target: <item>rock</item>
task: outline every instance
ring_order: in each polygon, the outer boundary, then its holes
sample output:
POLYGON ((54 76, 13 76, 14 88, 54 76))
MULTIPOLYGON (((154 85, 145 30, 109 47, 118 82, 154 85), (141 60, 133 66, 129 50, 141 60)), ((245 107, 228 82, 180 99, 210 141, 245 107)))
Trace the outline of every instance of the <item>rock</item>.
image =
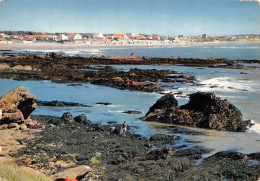
POLYGON ((13 67, 12 66, 12 70, 17 71, 31 71, 32 69, 32 67, 31 66, 27 66, 17 65, 13 67))
POLYGON ((10 69, 10 66, 9 65, 5 63, 1 63, 0 66, 0 71, 10 69))
POLYGON ((112 105, 112 103, 103 102, 99 102, 95 104, 108 105, 112 105))
POLYGON ((82 115, 79 115, 75 117, 74 118, 75 122, 82 123, 86 125, 93 125, 93 123, 89 120, 87 120, 87 118, 85 114, 80 114, 82 115))
POLYGON ((70 112, 66 112, 62 115, 61 119, 66 123, 70 123, 74 122, 74 120, 72 114, 70 112))
POLYGON ((16 123, 10 123, 8 127, 9 128, 17 130, 19 129, 19 125, 16 123))
POLYGON ((111 124, 116 124, 118 122, 116 121, 109 121, 106 123, 111 124))
POLYGON ((14 122, 18 120, 24 121, 22 120, 27 119, 28 119, 30 114, 36 109, 37 105, 36 103, 37 97, 32 94, 28 93, 28 88, 23 87, 19 87, 14 90, 8 93, 2 97, 0 99, 0 106, 2 110, 3 114, 0 124, 4 124, 6 122, 14 122))
POLYGON ((153 112, 157 109, 165 109, 173 107, 177 107, 178 106, 178 102, 177 101, 172 94, 167 94, 162 97, 151 107, 150 108, 147 114, 145 115, 147 115, 152 112, 153 112))
MULTIPOLYGON (((14 90, 8 93, 2 97, 0 99, 0 105, 2 113, 2 117, 0 120, 0 124, 5 124, 9 125, 6 127, 10 128, 14 129, 18 129, 21 127, 17 124, 22 124, 21 130, 22 128, 24 131, 28 127, 24 124, 26 124, 30 126, 37 124, 37 122, 30 119, 30 115, 38 105, 36 103, 37 97, 29 93, 28 92, 28 88, 23 87, 19 87, 14 90)), ((6 129, 5 125, 2 129, 6 129)))
POLYGON ((22 112, 18 111, 17 112, 11 113, 3 113, 3 118, 1 124, 6 123, 8 124, 14 122, 18 122, 20 123, 25 121, 22 112))
POLYGON ((145 116, 141 120, 149 121, 153 121, 164 122, 174 124, 184 125, 203 128, 220 130, 227 131, 244 131, 252 125, 251 120, 246 121, 242 121, 242 115, 240 111, 232 104, 226 100, 222 100, 212 93, 196 92, 198 93, 191 94, 189 103, 183 106, 177 107, 177 103, 171 104, 172 101, 175 102, 173 96, 171 97, 168 95, 164 96, 160 99, 153 105, 145 116))
POLYGON ((69 166, 67 163, 62 160, 59 160, 55 162, 54 165, 55 166, 59 167, 63 167, 64 168, 69 166))
POLYGON ((147 158, 145 159, 150 160, 154 160, 165 159, 169 158, 174 154, 172 150, 172 147, 161 147, 163 148, 159 148, 152 151, 147 154, 147 158))
POLYGON ((142 112, 140 111, 132 110, 128 110, 130 111, 125 111, 121 113, 132 114, 142 114, 142 112))
POLYGON ((4 130, 9 128, 7 127, 10 125, 6 124, 2 124, 4 125, 0 125, 0 130, 4 130))
POLYGON ((239 152, 227 151, 223 151, 219 152, 208 158, 207 158, 208 160, 213 159, 219 160, 220 159, 226 158, 236 160, 247 160, 248 158, 248 156, 244 154, 239 152))
POLYGON ((58 173, 52 176, 53 180, 57 181, 60 180, 74 179, 78 180, 84 177, 85 177, 86 174, 91 171, 91 168, 87 166, 79 166, 77 167, 68 169, 64 171, 58 173))
POLYGON ((56 101, 37 101, 37 105, 39 106, 43 106, 56 107, 90 107, 90 106, 78 103, 68 102, 63 101, 59 101, 55 100, 56 101))
POLYGON ((27 126, 32 127, 38 124, 37 122, 31 119, 28 119, 24 120, 24 122, 27 126))
POLYGON ((72 83, 70 84, 66 85, 68 86, 83 86, 83 84, 79 83, 72 83))
POLYGON ((130 56, 132 58, 136 58, 138 57, 134 54, 136 53, 131 53, 130 56))
POLYGON ((246 156, 248 156, 248 158, 250 158, 251 160, 255 160, 260 161, 260 152, 256 153, 252 153, 246 156))
POLYGON ((151 136, 149 140, 152 141, 166 141, 175 140, 179 140, 180 138, 179 137, 174 135, 175 136, 172 136, 164 134, 157 134, 152 136, 151 136))
POLYGON ((86 122, 88 121, 86 115, 84 114, 80 114, 82 115, 77 115, 79 116, 74 117, 75 122, 81 123, 86 122))
POLYGON ((117 125, 113 127, 112 126, 111 132, 118 135, 123 133, 122 126, 121 125, 117 125))
POLYGON ((24 131, 28 129, 27 128, 26 124, 21 124, 20 127, 20 129, 24 131))

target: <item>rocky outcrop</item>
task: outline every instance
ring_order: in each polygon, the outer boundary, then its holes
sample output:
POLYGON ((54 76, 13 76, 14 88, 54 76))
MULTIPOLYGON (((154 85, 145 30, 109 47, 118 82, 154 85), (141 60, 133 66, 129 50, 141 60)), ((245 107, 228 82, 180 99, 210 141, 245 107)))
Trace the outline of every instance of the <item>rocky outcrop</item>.
POLYGON ((185 105, 179 107, 176 100, 172 95, 168 94, 164 96, 160 99, 152 106, 148 112, 141 120, 148 121, 155 121, 174 124, 185 125, 195 127, 228 131, 246 131, 247 127, 252 125, 250 120, 248 121, 243 121, 241 112, 232 104, 226 100, 222 100, 213 93, 208 93, 198 92, 190 95, 190 101, 185 105))
POLYGON ((129 111, 125 111, 121 113, 130 114, 142 114, 142 112, 141 111, 133 110, 127 110, 129 111))
POLYGON ((40 106, 58 107, 90 107, 90 106, 83 104, 71 102, 68 102, 55 100, 53 101, 37 101, 37 105, 40 106))
POLYGON ((89 120, 87 118, 85 114, 81 114, 75 117, 74 118, 75 122, 82 123, 86 125, 92 125, 93 123, 89 120))
POLYGON ((112 105, 112 103, 104 102, 100 102, 96 103, 96 104, 108 106, 108 105, 112 105))
POLYGON ((169 108, 176 107, 178 106, 178 102, 177 101, 172 94, 166 94, 166 95, 162 97, 151 107, 150 108, 147 114, 146 115, 151 112, 153 112, 157 109, 165 109, 169 108))
POLYGON ((174 136, 163 134, 156 134, 152 136, 151 136, 149 140, 152 141, 166 141, 177 140, 181 139, 177 136, 173 135, 174 136))
POLYGON ((66 112, 62 115, 61 119, 66 123, 71 123, 75 121, 71 113, 70 112, 66 112))
POLYGON ((2 97, 0 99, 0 108, 2 111, 2 117, 0 120, 0 125, 16 123, 20 125, 24 123, 28 126, 33 126, 37 124, 36 122, 30 119, 30 114, 35 110, 37 106, 36 102, 37 98, 34 94, 30 94, 28 88, 23 87, 19 87, 14 90, 8 93, 2 97))

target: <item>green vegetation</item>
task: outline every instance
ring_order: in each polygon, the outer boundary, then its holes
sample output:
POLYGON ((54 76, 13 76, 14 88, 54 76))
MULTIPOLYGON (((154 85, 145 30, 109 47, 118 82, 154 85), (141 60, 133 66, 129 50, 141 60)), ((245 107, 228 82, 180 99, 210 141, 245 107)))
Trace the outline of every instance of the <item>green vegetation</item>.
POLYGON ((100 152, 96 152, 96 156, 91 158, 91 160, 90 160, 92 164, 95 164, 102 163, 96 158, 99 157, 102 155, 100 152))
POLYGON ((12 163, 6 163, 0 165, 0 178, 4 179, 8 181, 45 181, 52 181, 52 179, 48 178, 48 177, 41 174, 35 171, 36 173, 31 172, 31 169, 30 171, 21 167, 19 167, 16 165, 12 163))

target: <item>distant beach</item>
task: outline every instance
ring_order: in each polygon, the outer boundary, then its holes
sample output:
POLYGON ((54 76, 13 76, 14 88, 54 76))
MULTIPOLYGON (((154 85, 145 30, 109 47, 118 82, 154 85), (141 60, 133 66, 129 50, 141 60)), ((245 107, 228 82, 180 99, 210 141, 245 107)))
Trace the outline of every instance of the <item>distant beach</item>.
POLYGON ((202 42, 195 42, 189 43, 191 42, 173 43, 166 43, 163 41, 153 41, 139 40, 133 41, 130 43, 132 44, 126 43, 130 41, 125 41, 121 40, 123 41, 118 41, 117 43, 105 44, 101 44, 100 42, 96 41, 84 43, 68 42, 62 43, 52 42, 54 43, 49 42, 45 42, 25 44, 21 43, 5 44, 0 44, 0 50, 16 50, 33 49, 37 50, 56 49, 66 49, 87 48, 137 48, 141 48, 148 47, 146 48, 152 47, 150 48, 171 47, 195 46, 212 45, 220 45, 233 44, 254 43, 260 43, 247 40, 227 41, 202 42))

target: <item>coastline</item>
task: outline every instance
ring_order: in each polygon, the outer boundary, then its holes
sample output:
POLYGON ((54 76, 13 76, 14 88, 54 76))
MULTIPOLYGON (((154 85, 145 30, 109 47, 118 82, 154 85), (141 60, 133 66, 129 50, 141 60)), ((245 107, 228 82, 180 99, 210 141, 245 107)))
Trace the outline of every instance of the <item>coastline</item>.
MULTIPOLYGON (((129 179, 137 180, 143 178, 157 179, 194 180, 194 174, 202 176, 196 179, 199 180, 205 178, 216 180, 220 178, 246 179, 253 180, 259 177, 259 165, 255 165, 251 166, 251 160, 257 160, 258 153, 252 154, 245 154, 233 151, 221 151, 205 159, 202 156, 210 151, 199 146, 194 148, 190 148, 186 146, 177 146, 169 147, 168 143, 176 140, 167 140, 165 144, 164 136, 152 144, 156 146, 156 149, 151 148, 151 141, 136 135, 129 134, 126 138, 115 134, 111 134, 111 127, 116 125, 104 126, 97 124, 90 126, 73 122, 71 124, 59 125, 61 121, 59 118, 44 116, 32 116, 32 118, 45 125, 46 129, 41 133, 41 137, 37 138, 34 142, 29 142, 26 148, 14 156, 19 158, 17 163, 21 166, 27 166, 51 175, 58 173, 60 170, 64 170, 81 165, 89 165, 102 180, 114 180, 119 178, 123 178, 127 175, 129 179), (85 148, 89 148, 87 152, 81 152, 85 148), (168 169, 173 168, 170 175, 168 169), (57 142, 58 148, 54 146, 57 142)), ((17 75, 17 79, 23 80, 32 79, 34 75, 39 78, 43 72, 41 80, 46 80, 44 73, 51 75, 59 82, 68 72, 68 80, 74 79, 75 82, 80 82, 80 74, 75 70, 81 70, 84 62, 84 58, 76 57, 74 62, 70 57, 60 57, 54 53, 46 56, 38 56, 28 55, 12 58, 16 65, 30 65, 38 70, 25 70, 16 71, 8 70, 2 74, 7 75, 6 73, 17 75), (40 60, 41 64, 34 60, 35 58, 40 60), (52 73, 57 72, 57 76, 52 73)), ((140 59, 125 57, 124 61, 126 60, 140 62, 140 59)), ((115 70, 105 69, 99 76, 105 74, 115 70)), ((6 63, 10 63, 10 68, 13 68, 12 59, 7 58, 6 63)), ((106 61, 118 61, 118 59, 103 58, 106 61)), ((144 71, 136 69, 134 73, 137 75, 139 70, 143 76, 144 71)), ((97 84, 103 83, 97 80, 97 84)), ((117 78, 116 80, 120 82, 121 79, 117 78)), ((194 145, 198 145, 195 140, 194 145)), ((84 67, 93 69, 93 67, 84 67)), ((85 74, 91 74, 92 71, 85 74)), ((85 76, 81 79, 87 79, 85 76)), ((154 74, 155 70, 150 73, 154 74)))
POLYGON ((148 44, 144 42, 141 42, 144 44, 120 44, 120 43, 115 45, 95 44, 81 43, 71 42, 65 43, 63 44, 54 42, 54 43, 45 42, 41 42, 29 44, 17 44, 0 44, 0 50, 23 50, 27 49, 38 50, 45 50, 52 49, 56 50, 65 49, 76 49, 80 48, 93 49, 98 48, 102 49, 107 48, 155 48, 176 47, 202 46, 207 45, 222 45, 242 43, 246 44, 247 43, 259 43, 257 42, 246 40, 238 40, 236 41, 222 41, 206 42, 200 43, 202 42, 196 43, 177 43, 169 44, 159 43, 162 41, 157 41, 153 44, 148 44))

